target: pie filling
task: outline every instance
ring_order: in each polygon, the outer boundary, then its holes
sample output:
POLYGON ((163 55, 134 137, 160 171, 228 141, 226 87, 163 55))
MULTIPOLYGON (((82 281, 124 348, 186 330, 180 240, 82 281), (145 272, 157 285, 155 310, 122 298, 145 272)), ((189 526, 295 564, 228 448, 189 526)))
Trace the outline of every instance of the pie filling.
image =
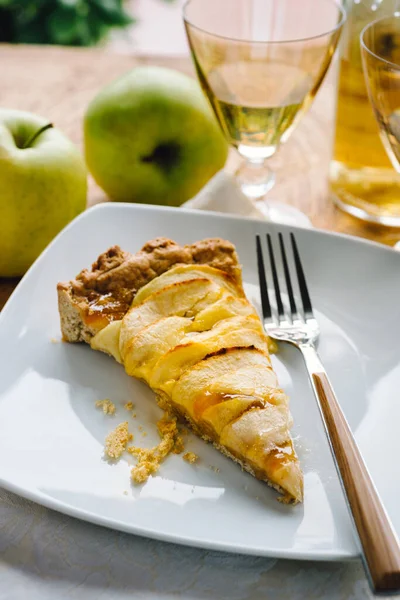
POLYGON ((205 264, 179 264, 165 269, 133 293, 129 309, 125 300, 130 295, 124 290, 124 303, 119 300, 117 292, 109 289, 102 295, 98 291, 95 300, 83 303, 75 298, 75 305, 85 326, 94 327, 94 334, 90 340, 91 347, 109 354, 123 364, 128 374, 143 380, 163 399, 174 412, 187 420, 197 434, 214 443, 218 449, 240 463, 242 467, 283 493, 282 501, 295 503, 303 500, 303 477, 290 435, 292 421, 286 396, 280 388, 270 362, 269 352, 271 344, 254 309, 245 297, 239 276, 205 264))

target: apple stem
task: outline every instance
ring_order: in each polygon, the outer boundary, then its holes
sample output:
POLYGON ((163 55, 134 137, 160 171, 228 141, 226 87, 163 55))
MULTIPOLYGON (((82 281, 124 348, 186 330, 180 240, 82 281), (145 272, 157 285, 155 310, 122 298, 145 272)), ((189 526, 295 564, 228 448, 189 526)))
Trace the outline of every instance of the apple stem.
POLYGON ((33 134, 23 146, 22 149, 25 149, 31 146, 32 144, 37 138, 40 135, 45 131, 51 128, 53 128, 53 123, 49 123, 43 126, 33 134))

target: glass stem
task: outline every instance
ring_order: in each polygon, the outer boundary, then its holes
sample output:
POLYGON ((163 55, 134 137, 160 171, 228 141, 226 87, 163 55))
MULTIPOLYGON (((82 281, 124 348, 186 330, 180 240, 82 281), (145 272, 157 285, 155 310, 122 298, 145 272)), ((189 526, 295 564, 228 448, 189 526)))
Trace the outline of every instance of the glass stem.
POLYGON ((242 191, 245 195, 253 200, 259 200, 274 186, 275 180, 275 175, 270 169, 267 164, 267 159, 263 158, 251 159, 247 158, 239 167, 235 174, 242 191))

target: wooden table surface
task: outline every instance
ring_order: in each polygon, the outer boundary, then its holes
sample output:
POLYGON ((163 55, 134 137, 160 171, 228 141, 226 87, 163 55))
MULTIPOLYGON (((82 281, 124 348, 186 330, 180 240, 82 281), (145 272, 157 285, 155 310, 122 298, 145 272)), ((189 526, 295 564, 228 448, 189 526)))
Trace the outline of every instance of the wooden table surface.
MULTIPOLYGON (((167 66, 193 75, 192 63, 188 57, 144 56, 119 54, 97 49, 71 49, 57 47, 17 46, 0 45, 0 106, 30 111, 46 117, 69 136, 73 141, 82 147, 82 119, 86 106, 103 85, 138 64, 153 64, 167 66)), ((309 216, 316 227, 355 235, 392 245, 400 239, 400 230, 386 229, 367 225, 343 213, 334 207, 329 197, 327 182, 327 173, 331 152, 334 118, 335 87, 332 72, 319 92, 311 109, 287 143, 271 161, 271 165, 278 172, 277 185, 271 193, 271 198, 294 205, 299 208, 309 216)), ((0 309, 16 285, 17 280, 0 280, 0 309)), ((103 192, 91 180, 89 186, 88 205, 107 200, 103 192)), ((227 163, 227 169, 231 170, 238 160, 233 152, 227 163)))

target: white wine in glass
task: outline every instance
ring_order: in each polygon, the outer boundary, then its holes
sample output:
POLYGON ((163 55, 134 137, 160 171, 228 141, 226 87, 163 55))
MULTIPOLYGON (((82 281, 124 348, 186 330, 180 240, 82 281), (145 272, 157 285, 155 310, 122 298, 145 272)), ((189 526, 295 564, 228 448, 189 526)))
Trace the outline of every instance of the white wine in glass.
POLYGON ((254 200, 262 199, 274 184, 274 175, 268 167, 267 161, 288 138, 316 94, 331 62, 345 17, 343 10, 335 0, 233 0, 188 0, 184 10, 185 24, 192 55, 200 82, 229 143, 236 148, 244 160, 236 175, 243 192, 254 200))
POLYGON ((257 148, 262 148, 261 157, 267 158, 273 155, 282 138, 294 123, 295 118, 312 86, 313 81, 302 69, 282 63, 265 64, 261 61, 242 61, 238 63, 223 65, 211 70, 204 87, 224 132, 229 141, 245 156, 252 153, 257 157, 257 148), (279 86, 275 85, 278 78, 281 82, 279 86))

